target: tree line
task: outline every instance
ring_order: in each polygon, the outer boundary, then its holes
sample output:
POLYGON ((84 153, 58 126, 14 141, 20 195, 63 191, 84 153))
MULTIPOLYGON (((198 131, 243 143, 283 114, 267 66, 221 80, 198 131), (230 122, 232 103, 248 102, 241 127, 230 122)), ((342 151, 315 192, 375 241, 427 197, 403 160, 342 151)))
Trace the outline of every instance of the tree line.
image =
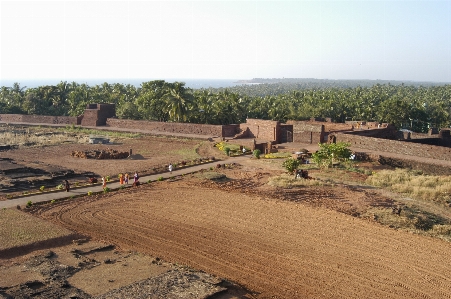
POLYGON ((115 103, 117 118, 140 120, 147 120, 215 124, 231 124, 245 122, 246 118, 273 120, 284 122, 288 120, 306 120, 312 117, 331 118, 334 122, 357 121, 374 121, 394 124, 398 128, 407 128, 417 132, 425 132, 431 127, 443 128, 451 126, 451 84, 425 86, 378 84, 370 86, 340 87, 329 86, 323 87, 317 85, 300 87, 298 84, 270 83, 248 86, 242 85, 230 88, 210 89, 191 89, 186 87, 184 82, 167 82, 163 80, 156 80, 141 83, 139 87, 117 83, 113 84, 105 83, 93 86, 62 81, 56 85, 49 85, 32 88, 21 87, 18 82, 9 87, 2 86, 0 92, 0 113, 49 115, 62 116, 76 116, 83 113, 88 103, 115 103))

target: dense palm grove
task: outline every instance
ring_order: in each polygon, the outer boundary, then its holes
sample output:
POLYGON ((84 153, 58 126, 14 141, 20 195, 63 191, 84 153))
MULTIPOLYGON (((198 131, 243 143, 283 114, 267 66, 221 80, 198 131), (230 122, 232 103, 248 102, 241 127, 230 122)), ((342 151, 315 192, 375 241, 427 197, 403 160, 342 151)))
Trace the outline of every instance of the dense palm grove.
POLYGON ((75 116, 82 114, 88 103, 115 103, 118 117, 126 119, 167 121, 214 124, 228 124, 245 122, 246 118, 277 120, 283 122, 287 120, 304 120, 314 117, 332 118, 336 122, 343 122, 347 120, 389 122, 400 128, 408 128, 418 132, 425 132, 430 127, 442 128, 451 126, 451 85, 393 85, 389 83, 370 85, 329 85, 316 82, 286 83, 267 83, 249 86, 241 85, 229 88, 211 89, 188 89, 183 82, 167 82, 163 80, 144 82, 138 87, 131 85, 105 83, 101 85, 90 86, 85 84, 62 82, 56 85, 31 88, 21 87, 18 82, 9 87, 1 86, 0 97, 0 113, 6 113, 75 116))

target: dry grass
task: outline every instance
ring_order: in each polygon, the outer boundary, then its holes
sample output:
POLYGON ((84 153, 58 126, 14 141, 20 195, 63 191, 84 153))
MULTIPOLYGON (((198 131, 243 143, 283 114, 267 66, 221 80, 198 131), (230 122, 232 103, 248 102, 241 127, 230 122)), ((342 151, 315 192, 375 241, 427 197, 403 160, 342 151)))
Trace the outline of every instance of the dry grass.
POLYGON ((73 233, 66 229, 47 222, 38 218, 36 218, 26 213, 12 209, 2 209, 0 212, 0 250, 2 250, 14 247, 22 246, 45 240, 71 235, 73 233))
POLYGON ((281 174, 283 175, 276 176, 269 178, 268 183, 271 186, 287 188, 299 187, 310 186, 320 186, 325 184, 322 181, 314 179, 304 179, 300 178, 296 179, 295 180, 294 175, 288 174, 281 174))
POLYGON ((445 219, 435 214, 429 213, 421 209, 415 205, 403 206, 400 216, 396 214, 390 209, 382 208, 378 207, 367 210, 366 214, 360 215, 364 218, 371 218, 381 224, 392 228, 411 232, 417 234, 425 235, 449 241, 451 241, 451 225, 448 219, 445 219))
POLYGON ((32 145, 36 146, 51 145, 55 145, 67 142, 80 143, 87 143, 89 139, 88 140, 88 136, 77 136, 69 135, 65 133, 57 132, 45 134, 23 133, 24 134, 18 133, 4 132, 0 132, 0 144, 15 145, 32 145))
POLYGON ((372 185, 388 189, 395 192, 406 194, 413 198, 421 200, 437 202, 447 204, 451 202, 451 176, 434 176, 424 175, 418 172, 401 169, 397 169, 395 170, 384 170, 376 173, 368 178, 366 182, 372 185))
POLYGON ((17 129, 13 127, 1 126, 0 129, 0 144, 24 146, 39 146, 56 145, 64 143, 89 143, 89 135, 100 135, 105 136, 110 139, 110 143, 124 138, 133 138, 140 137, 140 134, 136 134, 120 132, 108 132, 77 127, 72 127, 68 126, 64 128, 51 128, 31 127, 24 129, 17 129))

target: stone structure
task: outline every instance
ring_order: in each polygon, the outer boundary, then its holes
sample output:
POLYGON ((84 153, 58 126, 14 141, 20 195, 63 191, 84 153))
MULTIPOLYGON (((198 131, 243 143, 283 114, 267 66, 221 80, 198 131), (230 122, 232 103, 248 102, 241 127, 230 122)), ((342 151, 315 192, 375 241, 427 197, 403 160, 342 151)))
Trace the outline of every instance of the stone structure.
POLYGON ((51 124, 55 124, 78 125, 82 122, 80 117, 60 116, 56 116, 34 115, 10 114, 0 114, 0 122, 5 123, 34 123, 51 124))
POLYGON ((322 143, 327 141, 327 136, 325 132, 325 127, 321 124, 316 124, 311 122, 295 121, 288 121, 287 124, 292 125, 293 142, 305 143, 310 144, 315 144, 322 143))
POLYGON ((134 129, 164 133, 188 134, 203 135, 215 137, 231 137, 235 136, 239 129, 239 125, 214 125, 204 124, 182 123, 168 122, 148 121, 132 120, 112 118, 108 118, 106 122, 106 126, 127 129, 134 129))
POLYGON ((81 122, 81 126, 101 126, 105 125, 108 118, 116 117, 115 108, 115 104, 88 104, 84 112, 81 122))
POLYGON ((404 155, 421 157, 451 161, 451 148, 447 147, 438 146, 416 143, 394 140, 362 136, 351 134, 337 133, 333 135, 336 137, 336 142, 346 142, 351 144, 351 146, 358 148, 400 154, 404 155))
POLYGON ((166 122, 129 120, 115 118, 115 104, 89 104, 86 109, 84 115, 77 117, 7 114, 0 114, 0 123, 26 123, 79 125, 84 126, 107 126, 113 128, 148 131, 163 134, 189 134, 230 139, 241 139, 240 143, 251 149, 259 149, 264 153, 269 152, 279 143, 294 142, 312 144, 327 142, 347 142, 356 148, 395 153, 404 155, 447 160, 451 160, 451 133, 449 129, 436 130, 432 129, 426 134, 397 131, 394 126, 387 124, 380 124, 376 122, 347 122, 343 124, 333 124, 329 118, 326 122, 314 121, 289 121, 283 125, 277 121, 254 119, 247 119, 246 123, 229 125, 216 125, 166 122))
POLYGON ((244 132, 246 133, 238 137, 242 138, 252 138, 279 143, 280 124, 278 121, 255 119, 247 119, 246 122, 239 125, 240 132, 244 132))

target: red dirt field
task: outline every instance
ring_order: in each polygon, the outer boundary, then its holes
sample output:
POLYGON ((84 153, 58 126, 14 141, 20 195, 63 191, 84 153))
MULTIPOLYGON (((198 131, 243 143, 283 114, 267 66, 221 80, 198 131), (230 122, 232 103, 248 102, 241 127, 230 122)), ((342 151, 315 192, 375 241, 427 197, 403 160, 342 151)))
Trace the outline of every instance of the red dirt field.
MULTIPOLYGON (((451 245, 443 241, 398 231, 317 205, 302 202, 302 193, 310 196, 309 203, 314 197, 334 200, 330 187, 307 187, 297 194, 298 200, 281 200, 284 191, 270 189, 257 181, 264 180, 264 175, 255 175, 254 183, 245 188, 246 181, 236 181, 239 188, 216 188, 221 183, 203 183, 194 177, 181 180, 158 182, 105 195, 86 197, 38 207, 33 213, 77 232, 118 245, 122 249, 133 249, 170 262, 187 265, 235 282, 253 291, 256 298, 451 298, 451 269, 449 265, 451 254, 451 245)), ((340 195, 337 201, 352 200, 357 194, 349 188, 336 186, 334 192, 340 195)))

